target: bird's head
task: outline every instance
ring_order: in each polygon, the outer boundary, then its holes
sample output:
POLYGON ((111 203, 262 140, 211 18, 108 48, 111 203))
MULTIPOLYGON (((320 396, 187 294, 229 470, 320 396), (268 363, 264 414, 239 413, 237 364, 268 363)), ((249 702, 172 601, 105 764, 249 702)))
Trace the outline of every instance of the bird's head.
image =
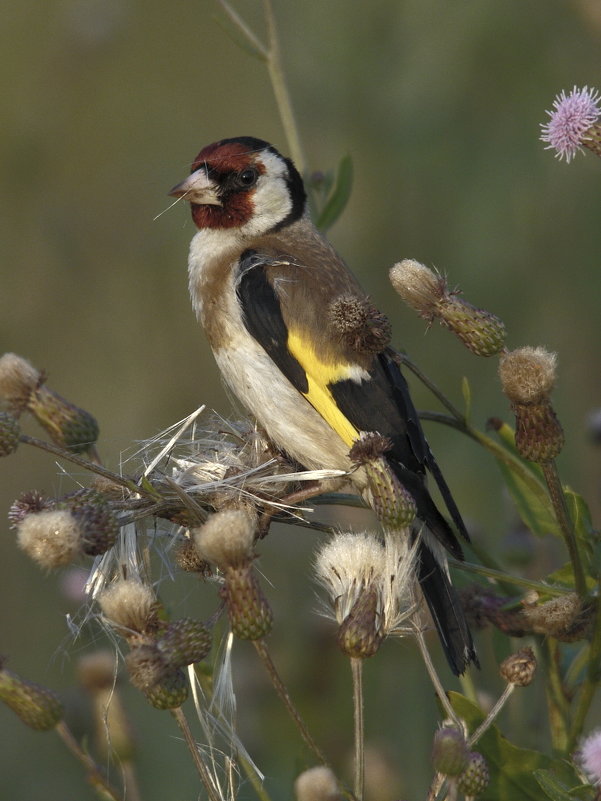
POLYGON ((190 175, 170 191, 169 195, 190 201, 193 219, 198 229, 233 229, 243 234, 258 236, 280 229, 299 219, 305 213, 306 195, 301 177, 291 160, 284 157, 269 143, 252 137, 238 137, 219 141, 203 148, 193 161, 190 175))

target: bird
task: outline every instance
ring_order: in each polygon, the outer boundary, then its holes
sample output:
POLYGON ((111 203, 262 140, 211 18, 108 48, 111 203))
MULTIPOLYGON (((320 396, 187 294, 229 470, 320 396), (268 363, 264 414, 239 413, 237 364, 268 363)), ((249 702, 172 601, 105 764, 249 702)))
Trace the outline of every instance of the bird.
POLYGON ((196 231, 190 243, 188 265, 189 290, 193 306, 226 384, 281 451, 308 470, 344 470, 358 493, 374 506, 366 471, 352 464, 351 451, 366 434, 379 435, 388 443, 381 451, 387 467, 413 499, 424 532, 415 537, 417 553, 417 577, 451 670, 457 676, 478 659, 459 596, 449 577, 446 552, 461 560, 464 556, 454 529, 433 501, 427 486, 428 473, 434 478, 457 532, 469 540, 462 517, 426 439, 397 358, 385 342, 355 343, 341 333, 340 308, 384 320, 343 260, 311 221, 303 179, 292 161, 265 140, 249 136, 222 139, 203 148, 192 162, 190 174, 170 190, 169 196, 189 202, 196 231))

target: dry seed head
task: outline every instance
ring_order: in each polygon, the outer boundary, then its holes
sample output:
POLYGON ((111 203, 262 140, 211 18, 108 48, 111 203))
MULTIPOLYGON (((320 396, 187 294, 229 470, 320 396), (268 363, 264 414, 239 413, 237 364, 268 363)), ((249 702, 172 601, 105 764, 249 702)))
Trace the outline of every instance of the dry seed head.
POLYGON ((81 529, 75 517, 67 510, 49 510, 25 516, 17 525, 17 541, 19 546, 35 561, 41 566, 49 569, 59 567, 70 563, 76 559, 80 553, 81 529))
POLYGON ((10 707, 27 726, 36 730, 43 731, 52 729, 62 720, 64 711, 62 704, 55 693, 46 688, 23 679, 10 671, 3 668, 0 672, 0 700, 10 707))
POLYGON ((443 726, 436 731, 434 738, 432 752, 432 763, 435 770, 447 776, 457 776, 465 770, 468 764, 469 751, 463 732, 452 726, 443 726))
POLYGON ((325 589, 330 598, 336 619, 340 625, 349 614, 358 599, 369 585, 377 585, 384 571, 385 559, 384 549, 376 537, 368 533, 357 534, 341 533, 334 536, 320 548, 315 561, 316 578, 325 589))
POLYGON ((121 633, 127 637, 129 633, 145 633, 156 629, 158 620, 157 612, 158 608, 157 600, 151 588, 135 579, 127 579, 116 582, 103 592, 98 599, 103 614, 113 626, 122 629, 121 633))
POLYGON ((131 682, 135 687, 145 692, 156 686, 168 676, 173 671, 155 642, 149 642, 147 644, 133 645, 125 660, 131 682))
POLYGON ((26 408, 31 394, 38 387, 41 380, 41 374, 25 359, 13 353, 5 353, 0 359, 0 401, 4 401, 9 407, 18 414, 26 408))
POLYGON ((211 575, 212 569, 210 564, 200 556, 194 542, 191 538, 186 538, 177 546, 174 552, 174 556, 175 562, 180 569, 186 572, 197 573, 205 577, 211 575))
POLYGON ((0 458, 11 455, 17 450, 20 440, 20 428, 18 420, 14 415, 8 412, 0 412, 0 458))
POLYGON ((499 374, 504 392, 513 404, 538 404, 547 399, 555 383, 556 375, 556 355, 540 347, 524 347, 507 353, 501 358, 499 366, 499 374))
POLYGON ((366 298, 348 295, 336 298, 328 307, 328 322, 334 334, 339 336, 343 343, 352 350, 361 353, 380 353, 390 344, 391 334, 391 327, 387 318, 366 298))
POLYGON ((393 287, 407 305, 417 312, 420 316, 430 321, 436 316, 436 312, 439 302, 448 295, 447 285, 444 278, 416 260, 405 259, 391 268, 389 275, 393 287))
POLYGON ((206 523, 201 526, 190 530, 200 557, 223 569, 230 565, 243 564, 253 559, 253 545, 256 529, 256 517, 249 512, 241 509, 232 509, 218 512, 210 516, 206 523))
POLYGON ((335 776, 331 769, 325 766, 316 766, 305 771, 298 776, 295 782, 294 787, 295 794, 297 801, 339 801, 342 797, 340 794, 338 784, 335 776))
POLYGON ((529 646, 519 650, 505 659, 501 664, 499 670, 502 677, 509 683, 522 687, 527 686, 532 682, 537 666, 537 661, 533 651, 529 646))

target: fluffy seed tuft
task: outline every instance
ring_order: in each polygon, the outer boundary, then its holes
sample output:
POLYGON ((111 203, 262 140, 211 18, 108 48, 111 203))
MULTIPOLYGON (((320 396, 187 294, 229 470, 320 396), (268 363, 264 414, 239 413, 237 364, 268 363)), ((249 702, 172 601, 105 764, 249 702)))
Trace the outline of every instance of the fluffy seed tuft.
POLYGON ((71 563, 80 555, 81 529, 75 517, 67 510, 48 510, 33 514, 29 514, 19 521, 16 528, 18 545, 35 561, 42 567, 50 569, 59 567, 71 563))
POLYGON ((555 384, 556 376, 556 355, 541 347, 524 347, 507 353, 501 358, 499 366, 499 374, 504 392, 513 403, 527 404, 532 403, 540 403, 548 397, 555 384))
POLYGON ((0 398, 15 414, 20 414, 27 406, 31 393, 35 391, 41 380, 41 373, 37 370, 25 359, 13 353, 5 353, 0 359, 0 398))
POLYGON ((156 630, 158 623, 158 604, 155 596, 151 588, 134 579, 127 579, 116 582, 103 592, 98 599, 103 614, 113 626, 123 629, 122 634, 126 637, 132 633, 147 633, 156 630))
POLYGON ((338 785, 336 778, 331 769, 325 766, 317 766, 304 771, 298 776, 294 785, 294 790, 297 801, 339 801, 342 797, 339 792, 338 785))
POLYGON ((252 551, 256 528, 256 519, 254 515, 241 509, 231 509, 215 513, 201 526, 190 530, 198 552, 201 558, 214 564, 223 569, 225 566, 242 564, 252 559, 252 551))

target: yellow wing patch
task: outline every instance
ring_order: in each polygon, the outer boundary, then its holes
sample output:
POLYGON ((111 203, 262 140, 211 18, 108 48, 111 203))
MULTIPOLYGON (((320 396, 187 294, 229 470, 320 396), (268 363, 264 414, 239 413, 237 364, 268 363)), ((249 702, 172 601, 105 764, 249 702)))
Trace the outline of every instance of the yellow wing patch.
POLYGON ((303 394, 324 419, 338 434, 349 447, 354 443, 358 436, 359 432, 344 415, 338 407, 327 385, 341 380, 357 378, 362 371, 358 366, 347 363, 326 363, 318 357, 311 343, 298 332, 294 331, 289 331, 287 343, 288 350, 304 369, 308 382, 308 391, 303 394))

